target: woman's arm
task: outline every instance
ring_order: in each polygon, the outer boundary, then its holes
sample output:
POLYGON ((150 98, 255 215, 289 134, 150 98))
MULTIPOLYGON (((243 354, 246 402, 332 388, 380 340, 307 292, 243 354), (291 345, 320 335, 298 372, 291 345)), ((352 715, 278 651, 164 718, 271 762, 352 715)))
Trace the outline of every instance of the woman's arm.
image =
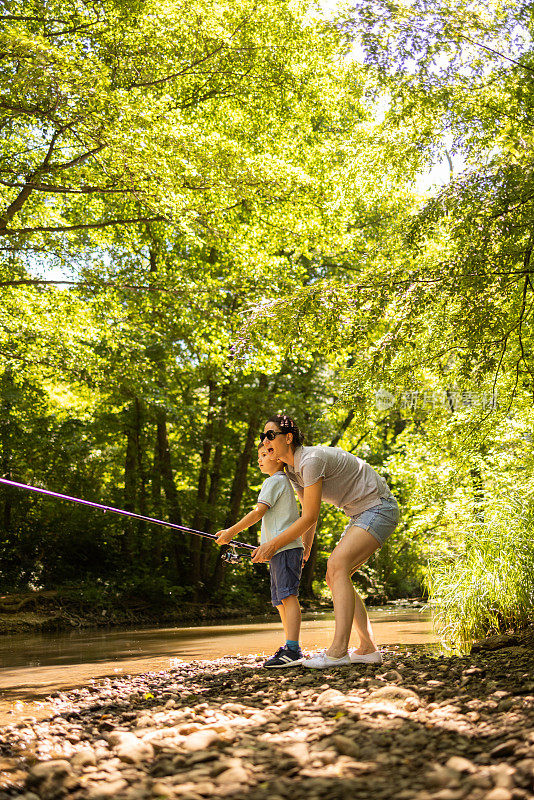
POLYGON ((304 488, 302 499, 302 514, 295 522, 273 540, 258 547, 252 554, 252 562, 257 563, 270 561, 273 555, 282 547, 288 544, 312 529, 314 533, 320 509, 322 492, 322 478, 311 486, 304 488))
POLYGON ((315 534, 316 528, 317 523, 315 523, 302 536, 304 548, 304 563, 308 560, 312 547, 315 534))
POLYGON ((265 514, 270 507, 263 502, 259 502, 256 507, 235 524, 229 528, 218 531, 215 535, 217 545, 223 545, 228 544, 237 534, 259 521, 265 514))

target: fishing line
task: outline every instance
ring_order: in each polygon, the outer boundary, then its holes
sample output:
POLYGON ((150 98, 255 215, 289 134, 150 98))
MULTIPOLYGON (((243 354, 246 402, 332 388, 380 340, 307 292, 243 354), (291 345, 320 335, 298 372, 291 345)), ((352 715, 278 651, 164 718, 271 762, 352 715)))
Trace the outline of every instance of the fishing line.
MULTIPOLYGON (((155 524, 188 533, 204 537, 212 540, 216 540, 216 536, 207 532, 194 529, 188 527, 113 507, 56 492, 38 487, 17 482, 0 477, 0 483, 11 487, 35 492, 52 498, 64 500, 91 507, 106 512, 110 512, 131 518, 155 524)), ((223 559, 229 563, 239 563, 240 557, 235 550, 226 551, 223 555, 223 559)), ((256 546, 241 542, 233 541, 229 544, 230 548, 243 548, 251 551, 256 549, 256 546)))

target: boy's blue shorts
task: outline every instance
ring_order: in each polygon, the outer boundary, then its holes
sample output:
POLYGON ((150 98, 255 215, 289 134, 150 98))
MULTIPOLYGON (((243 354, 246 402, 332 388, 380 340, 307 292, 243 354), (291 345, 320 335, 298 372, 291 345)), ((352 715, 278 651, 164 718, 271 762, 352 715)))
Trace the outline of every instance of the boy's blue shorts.
POLYGON ((282 600, 292 595, 298 596, 299 586, 303 564, 303 548, 297 547, 274 554, 270 561, 270 573, 271 593, 272 603, 275 607, 281 605, 282 600))

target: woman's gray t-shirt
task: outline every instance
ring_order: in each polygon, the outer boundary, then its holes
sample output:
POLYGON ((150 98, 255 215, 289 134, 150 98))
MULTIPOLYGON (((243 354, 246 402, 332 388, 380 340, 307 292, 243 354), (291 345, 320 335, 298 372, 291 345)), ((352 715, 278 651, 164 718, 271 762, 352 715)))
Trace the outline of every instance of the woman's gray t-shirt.
POLYGON ((321 446, 306 447, 300 446, 294 452, 294 466, 286 465, 285 470, 288 477, 293 484, 299 497, 303 497, 303 489, 315 483, 323 477, 322 492, 322 500, 340 508, 351 518, 380 503, 381 498, 391 499, 393 496, 385 481, 367 462, 340 448, 321 446))

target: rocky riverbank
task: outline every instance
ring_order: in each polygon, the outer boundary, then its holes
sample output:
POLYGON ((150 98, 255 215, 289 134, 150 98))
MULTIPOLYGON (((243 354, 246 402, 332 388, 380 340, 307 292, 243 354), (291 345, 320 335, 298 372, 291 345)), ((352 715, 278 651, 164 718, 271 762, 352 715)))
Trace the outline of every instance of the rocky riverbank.
POLYGON ((0 800, 20 795, 26 800, 88 800, 168 798, 199 800, 210 797, 252 798, 256 800, 358 798, 394 798, 400 800, 523 800, 534 796, 534 633, 532 629, 518 636, 488 639, 467 656, 448 657, 390 650, 382 666, 355 666, 317 672, 298 667, 288 671, 266 671, 255 656, 176 664, 167 671, 106 680, 50 698, 49 713, 44 719, 22 717, 2 729, 0 736, 1 760, 0 800))

